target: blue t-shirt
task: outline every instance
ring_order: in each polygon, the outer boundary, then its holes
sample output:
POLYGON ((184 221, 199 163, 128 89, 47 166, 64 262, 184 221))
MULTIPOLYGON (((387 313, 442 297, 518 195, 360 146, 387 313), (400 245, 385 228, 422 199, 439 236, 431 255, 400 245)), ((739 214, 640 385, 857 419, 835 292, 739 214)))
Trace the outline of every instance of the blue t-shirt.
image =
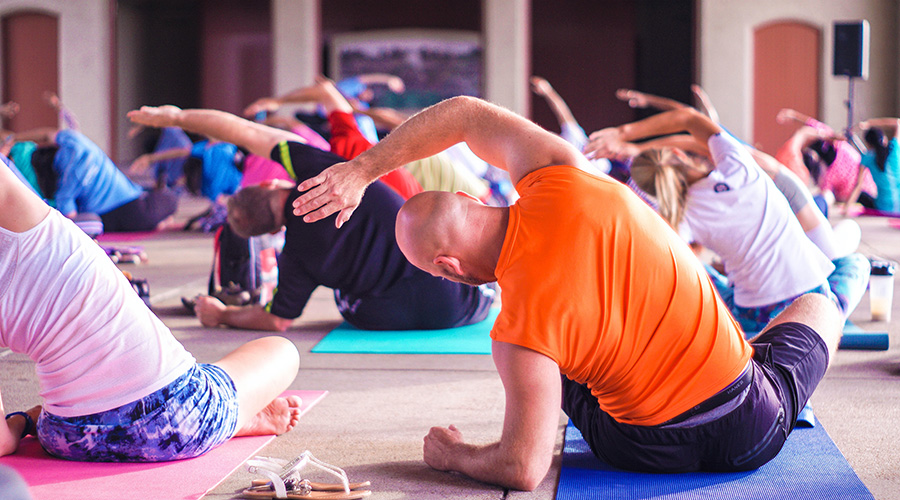
MULTIPOLYGON (((352 218, 339 229, 335 228, 334 215, 313 223, 307 223, 293 213, 292 201, 302 194, 294 190, 285 205, 284 211, 286 231, 284 248, 278 260, 278 286, 274 297, 266 309, 276 316, 292 319, 300 316, 312 292, 321 285, 355 296, 375 295, 389 289, 400 280, 420 271, 409 263, 397 245, 394 230, 396 215, 403 203, 403 199, 379 180, 368 187, 352 218)), ((301 181, 314 176, 335 163, 347 161, 341 157, 304 144, 289 142, 273 149, 272 159, 280 163, 290 163, 296 178, 301 181), (287 158, 282 158, 282 150, 287 158)))
POLYGON ((31 189, 35 194, 39 194, 36 190, 23 175, 12 161, 11 161, 4 155, 0 153, 0 162, 8 167, 16 176, 20 181, 31 189))
POLYGON ((57 209, 65 215, 74 211, 95 213, 101 215, 139 198, 144 190, 127 178, 102 150, 84 135, 74 130, 67 129, 59 131, 56 135, 56 142, 59 148, 54 158, 53 167, 58 176, 58 187, 55 197, 57 209))
POLYGON ((200 141, 193 145, 191 155, 202 160, 202 182, 201 193, 207 198, 214 201, 222 194, 234 194, 240 186, 242 174, 237 168, 234 163, 238 148, 233 144, 223 142, 211 143, 207 141, 200 141))
POLYGON ((31 159, 34 152, 37 148, 36 143, 31 141, 19 142, 13 145, 10 152, 10 161, 15 164, 18 171, 32 189, 43 198, 43 197, 31 159))
POLYGON ((861 164, 868 168, 877 188, 877 196, 875 202, 876 208, 881 211, 895 213, 900 213, 900 143, 897 138, 892 138, 889 143, 890 152, 885 163, 885 169, 882 170, 876 166, 876 159, 874 151, 867 152, 861 159, 861 164))
MULTIPOLYGON (((181 128, 175 127, 164 127, 161 131, 156 145, 154 151, 159 152, 177 149, 192 148, 192 142, 185 132, 181 128)), ((172 187, 183 175, 183 168, 186 158, 180 157, 156 162, 153 166, 156 179, 164 175, 167 186, 172 187)))

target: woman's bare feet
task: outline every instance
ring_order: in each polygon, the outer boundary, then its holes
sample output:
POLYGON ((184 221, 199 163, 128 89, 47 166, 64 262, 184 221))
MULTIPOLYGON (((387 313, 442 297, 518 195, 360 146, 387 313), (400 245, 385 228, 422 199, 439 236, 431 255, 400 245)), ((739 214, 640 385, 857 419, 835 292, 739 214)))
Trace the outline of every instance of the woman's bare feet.
POLYGON ((299 396, 293 395, 288 397, 281 397, 277 398, 255 416, 234 435, 239 436, 270 435, 272 434, 279 435, 289 431, 299 422, 302 400, 299 396))

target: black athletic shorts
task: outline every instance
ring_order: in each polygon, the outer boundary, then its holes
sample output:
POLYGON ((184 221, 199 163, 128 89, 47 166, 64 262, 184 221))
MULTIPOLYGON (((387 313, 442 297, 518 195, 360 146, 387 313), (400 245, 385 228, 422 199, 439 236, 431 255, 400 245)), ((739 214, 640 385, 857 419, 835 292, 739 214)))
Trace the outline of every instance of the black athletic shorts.
POLYGON ((419 330, 453 328, 479 322, 487 318, 496 291, 488 285, 471 286, 432 276, 417 269, 412 275, 401 280, 384 292, 362 296, 355 296, 335 289, 335 301, 342 316, 351 324, 359 328, 369 330, 419 330))
POLYGON ((602 410, 588 388, 563 376, 563 407, 575 426, 580 430, 595 455, 612 466, 628 470, 649 472, 744 471, 760 467, 777 455, 796 422, 798 414, 803 408, 824 374, 828 364, 828 352, 825 342, 809 327, 799 323, 783 323, 773 327, 753 341, 754 353, 748 367, 752 381, 730 401, 720 404, 729 410, 712 420, 693 425, 688 421, 675 425, 639 426, 619 423, 602 410))

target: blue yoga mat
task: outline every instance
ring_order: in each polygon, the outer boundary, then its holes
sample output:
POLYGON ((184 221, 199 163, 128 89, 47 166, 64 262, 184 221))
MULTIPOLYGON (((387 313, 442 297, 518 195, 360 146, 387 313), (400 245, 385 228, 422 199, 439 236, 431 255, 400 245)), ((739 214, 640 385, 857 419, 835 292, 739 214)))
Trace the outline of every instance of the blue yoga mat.
POLYGON ((330 332, 312 349, 312 353, 359 353, 382 354, 491 354, 491 341, 489 334, 500 309, 492 308, 487 318, 479 323, 450 329, 430 330, 376 331, 358 329, 345 322, 330 332))
POLYGON ((887 332, 869 332, 862 329, 848 320, 845 325, 842 338, 839 347, 840 349, 851 350, 888 350, 889 346, 889 337, 887 332))
MULTIPOLYGON (((839 345, 839 349, 846 350, 888 350, 889 346, 889 336, 886 331, 878 332, 870 332, 864 330, 848 320, 847 320, 844 327, 842 338, 839 345)), ((744 333, 748 339, 755 337, 757 333, 744 333)))
POLYGON ((858 477, 820 424, 810 428, 795 428, 779 455, 756 471, 736 473, 709 473, 655 474, 624 472, 610 467, 595 457, 580 433, 570 422, 566 430, 565 444, 556 500, 581 500, 611 498, 622 500, 637 499, 692 500, 710 499, 735 500, 747 499, 790 500, 808 499, 825 500, 874 500, 873 496, 858 477))

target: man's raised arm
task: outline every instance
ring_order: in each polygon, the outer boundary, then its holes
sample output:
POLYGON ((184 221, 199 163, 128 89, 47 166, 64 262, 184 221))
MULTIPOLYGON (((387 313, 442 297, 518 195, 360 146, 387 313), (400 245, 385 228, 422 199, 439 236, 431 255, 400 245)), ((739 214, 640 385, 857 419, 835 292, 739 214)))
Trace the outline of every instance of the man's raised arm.
POLYGON ((137 110, 130 111, 127 115, 133 123, 159 128, 172 126, 243 147, 259 156, 268 157, 273 147, 281 141, 307 142, 304 139, 290 132, 253 122, 223 111, 204 109, 191 109, 183 110, 175 106, 166 106, 156 107, 144 106, 137 110))
POLYGON ((473 152, 487 162, 508 171, 514 184, 531 171, 557 163, 589 167, 583 155, 562 139, 517 114, 477 98, 461 96, 443 101, 420 112, 407 120, 380 142, 350 162, 337 164, 297 186, 300 191, 307 191, 294 202, 294 214, 303 215, 306 222, 313 222, 340 212, 335 223, 339 227, 348 220, 359 203, 367 186, 380 176, 407 163, 436 154, 460 142, 466 142, 473 152))

